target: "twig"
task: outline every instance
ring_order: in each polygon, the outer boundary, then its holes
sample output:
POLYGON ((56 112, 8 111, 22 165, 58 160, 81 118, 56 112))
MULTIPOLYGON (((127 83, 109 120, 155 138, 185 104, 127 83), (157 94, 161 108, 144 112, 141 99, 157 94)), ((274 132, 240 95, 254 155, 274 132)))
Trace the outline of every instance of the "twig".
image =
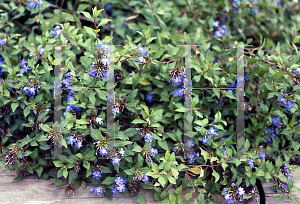
POLYGON ((188 170, 185 170, 186 174, 188 177, 188 178, 192 185, 194 192, 196 192, 195 189, 193 182, 192 182, 190 177, 187 171, 188 170))

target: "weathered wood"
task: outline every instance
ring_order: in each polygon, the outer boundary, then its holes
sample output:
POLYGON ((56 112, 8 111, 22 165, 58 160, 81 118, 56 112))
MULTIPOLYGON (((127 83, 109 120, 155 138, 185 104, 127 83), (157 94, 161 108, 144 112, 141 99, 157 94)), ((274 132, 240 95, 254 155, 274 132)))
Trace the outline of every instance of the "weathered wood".
MULTIPOLYGON (((67 194, 59 194, 66 186, 57 187, 51 180, 38 179, 38 177, 33 175, 26 177, 15 183, 11 183, 17 173, 14 171, 7 172, 6 168, 0 166, 0 203, 23 204, 55 204, 59 203, 78 204, 95 203, 118 204, 120 203, 125 204, 132 204, 136 203, 136 197, 132 196, 128 197, 121 193, 118 195, 113 197, 112 202, 106 198, 100 198, 93 194, 89 193, 90 187, 94 187, 95 185, 87 183, 85 190, 81 187, 75 189, 75 196, 71 195, 68 198, 67 194)), ((272 183, 270 183, 268 187, 265 182, 263 185, 266 195, 266 203, 276 204, 293 203, 285 196, 281 202, 275 200, 274 197, 278 195, 272 188, 272 183)), ((147 204, 158 204, 159 202, 154 200, 154 192, 151 190, 144 190, 141 192, 145 195, 147 204)), ((300 188, 300 169, 297 169, 294 174, 293 180, 296 187, 300 188)), ((291 195, 300 201, 300 192, 292 192, 291 195)), ((198 197, 198 193, 194 193, 192 199, 185 203, 189 204, 193 202, 198 197)), ((226 203, 220 194, 219 196, 218 203, 222 204, 226 203)), ((187 192, 185 188, 183 190, 182 198, 187 192)), ((253 200, 251 203, 256 203, 253 200)))

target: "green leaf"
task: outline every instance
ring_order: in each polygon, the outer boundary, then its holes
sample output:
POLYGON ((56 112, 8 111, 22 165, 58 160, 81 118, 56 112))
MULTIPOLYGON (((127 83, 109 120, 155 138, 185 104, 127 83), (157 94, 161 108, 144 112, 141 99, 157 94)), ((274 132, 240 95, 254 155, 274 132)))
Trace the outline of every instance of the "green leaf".
POLYGON ((91 103, 95 106, 96 101, 95 92, 90 92, 88 97, 91 103))
POLYGON ((167 141, 163 140, 158 140, 158 145, 163 149, 167 151, 169 151, 169 147, 167 143, 167 141))
POLYGON ((138 118, 136 119, 135 119, 130 123, 136 124, 141 123, 145 123, 147 122, 138 118))
POLYGON ((66 179, 68 175, 68 170, 67 169, 63 169, 63 175, 66 179))
POLYGON ((176 184, 176 179, 173 177, 169 175, 167 175, 169 182, 173 184, 176 184))
POLYGON ((145 196, 144 195, 139 193, 137 196, 136 202, 139 204, 145 204, 145 196))
POLYGON ((106 25, 109 21, 113 21, 112 20, 107 18, 103 18, 103 20, 102 18, 98 26, 98 27, 104 25, 106 25))
POLYGON ((102 183, 100 184, 105 185, 110 185, 114 183, 115 181, 115 177, 106 177, 102 183))
POLYGON ((39 126, 41 127, 43 131, 48 132, 52 131, 51 130, 49 127, 49 125, 45 124, 40 124, 39 126))
POLYGON ((215 120, 213 121, 219 121, 217 120, 221 119, 221 114, 219 110, 215 115, 215 120))
POLYGON ((12 103, 11 106, 13 112, 15 112, 16 108, 20 105, 17 103, 12 103))
POLYGON ((276 199, 274 200, 281 201, 282 200, 285 194, 285 192, 284 192, 279 195, 273 198, 276 199))
POLYGON ((90 167, 90 163, 89 162, 84 160, 83 165, 86 169, 89 169, 90 167))
POLYGON ((97 38, 95 33, 92 28, 85 26, 84 27, 85 29, 88 34, 94 36, 92 37, 97 38))
POLYGON ((29 116, 27 115, 30 114, 30 110, 29 107, 26 107, 23 112, 24 116, 25 117, 29 116))
POLYGON ((56 179, 50 178, 56 186, 59 186, 67 184, 63 181, 59 179, 56 179))
POLYGON ((53 161, 54 165, 57 167, 63 167, 65 165, 60 161, 53 161))
POLYGON ((94 20, 90 14, 91 13, 87 12, 81 11, 81 13, 83 13, 86 18, 92 21, 94 21, 94 20))
POLYGON ((202 120, 197 120, 193 122, 200 126, 203 127, 207 125, 209 121, 208 118, 206 118, 202 120))
POLYGON ((245 146, 244 147, 244 151, 247 152, 250 146, 250 143, 248 139, 246 139, 245 146))
POLYGON ((161 110, 156 110, 153 114, 154 117, 152 118, 156 121, 158 121, 162 120, 163 109, 159 109, 161 110))
POLYGON ((206 164, 209 154, 207 153, 209 152, 207 152, 201 148, 200 147, 201 151, 201 154, 204 158, 206 164))
POLYGON ((166 186, 167 182, 167 177, 163 176, 161 176, 158 178, 158 182, 164 187, 166 186))
POLYGON ((34 170, 37 172, 37 173, 39 177, 41 176, 43 169, 42 165, 41 167, 40 165, 39 167, 34 170))
POLYGON ((133 149, 132 150, 132 151, 137 152, 142 152, 143 151, 142 147, 141 147, 135 143, 135 145, 133 149))

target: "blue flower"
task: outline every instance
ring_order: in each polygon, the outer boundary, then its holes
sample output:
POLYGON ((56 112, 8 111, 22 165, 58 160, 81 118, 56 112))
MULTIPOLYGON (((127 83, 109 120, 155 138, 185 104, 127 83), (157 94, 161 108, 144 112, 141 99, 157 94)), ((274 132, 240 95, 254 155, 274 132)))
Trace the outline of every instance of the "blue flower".
POLYGON ((174 90, 173 98, 174 97, 183 96, 184 94, 184 88, 178 88, 174 90))
POLYGON ((100 155, 102 156, 106 156, 107 152, 107 149, 105 148, 101 148, 99 151, 100 155))
MULTIPOLYGON (((172 81, 172 85, 180 86, 181 80, 179 77, 175 77, 177 78, 173 78, 172 81)), ((184 83, 184 82, 183 81, 183 83, 184 83)))
POLYGON ((207 138, 203 138, 202 140, 202 144, 208 143, 206 142, 211 139, 207 138))
POLYGON ((149 180, 149 177, 147 175, 143 175, 142 180, 145 184, 147 184, 149 180))
POLYGON ((255 16, 257 16, 258 8, 253 8, 253 10, 252 10, 255 16))
POLYGON ((153 101, 154 95, 153 96, 150 92, 146 97, 146 100, 150 103, 154 102, 153 101))
POLYGON ((248 76, 247 74, 245 77, 246 82, 247 81, 249 81, 248 76))
POLYGON ((123 185, 125 182, 125 180, 123 178, 119 177, 118 176, 115 180, 116 183, 119 187, 119 185, 123 185))
POLYGON ((218 136, 218 135, 214 129, 213 128, 212 126, 208 131, 208 134, 212 135, 210 136, 215 136, 213 135, 217 136, 218 136))
POLYGON ((220 22, 221 21, 215 21, 212 23, 213 27, 218 27, 220 22))
POLYGON ((33 1, 28 3, 28 8, 31 9, 35 8, 36 6, 36 2, 33 1))
POLYGON ((116 195, 119 193, 117 189, 118 188, 111 188, 111 191, 114 197, 116 195))
POLYGON ((199 152, 196 152, 194 155, 195 158, 198 158, 200 156, 199 152))
POLYGON ((100 179, 101 176, 102 178, 101 172, 99 171, 94 171, 92 175, 94 176, 91 176, 95 179, 100 179))
POLYGON ((69 136, 68 139, 67 143, 70 144, 71 144, 72 147, 75 142, 76 144, 77 139, 75 138, 74 137, 74 136, 69 136))
POLYGON ((95 73, 94 69, 89 69, 89 73, 90 77, 93 77, 91 78, 95 77, 95 73))
POLYGON ((147 53, 148 54, 147 50, 146 52, 145 49, 139 46, 137 47, 137 51, 139 51, 142 55, 143 53, 145 58, 147 53))
POLYGON ((143 62, 144 58, 141 56, 139 56, 136 61, 135 59, 135 62, 139 62, 137 63, 140 64, 143 62))
POLYGON ((94 189, 94 190, 96 194, 96 195, 100 197, 100 196, 103 192, 103 188, 102 187, 98 187, 94 189))
POLYGON ((151 142, 153 139, 151 134, 149 133, 147 133, 144 138, 146 142, 151 142))
POLYGON ((44 5, 44 2, 41 0, 36 3, 38 3, 38 7, 40 7, 44 5))
POLYGON ((105 67, 109 64, 109 58, 102 58, 101 60, 104 68, 105 67))
POLYGON ((262 152, 260 155, 260 160, 263 160, 265 157, 265 152, 262 152))
POLYGON ((83 148, 82 141, 78 141, 75 146, 75 149, 79 150, 82 146, 83 148))
POLYGON ((221 152, 224 153, 226 149, 224 148, 222 148, 221 152))
POLYGON ((118 165, 120 160, 120 159, 116 157, 115 158, 114 157, 112 161, 113 165, 118 165))
POLYGON ((118 191, 120 192, 124 192, 126 188, 125 185, 121 184, 123 185, 119 185, 117 188, 118 191))
POLYGON ((192 139, 188 139, 186 142, 186 146, 189 148, 195 147, 194 146, 194 141, 193 143, 192 139))
POLYGON ((299 74, 300 74, 300 68, 297 68, 294 73, 299 74))
POLYGON ((221 62, 216 62, 212 65, 218 66, 220 63, 221 62))
POLYGON ((278 100, 280 103, 281 104, 283 105, 286 104, 286 99, 283 98, 283 96, 279 99, 278 100))
POLYGON ((93 187, 91 188, 90 189, 90 193, 94 194, 95 192, 95 188, 93 187))
POLYGON ((0 40, 0 47, 4 46, 6 42, 4 40, 0 40))
POLYGON ((151 148, 150 151, 150 155, 153 157, 158 154, 158 150, 153 148, 151 148))
POLYGON ((296 105, 295 104, 294 102, 287 102, 286 106, 285 107, 287 111, 290 111, 290 108, 292 108, 296 105))
POLYGON ((272 119, 273 121, 272 122, 273 126, 279 126, 281 123, 280 119, 277 117, 273 117, 272 119))
POLYGON ((248 165, 252 168, 254 168, 253 161, 253 159, 252 159, 248 161, 248 165))
POLYGON ((47 52, 43 49, 38 49, 40 55, 42 55, 47 52))

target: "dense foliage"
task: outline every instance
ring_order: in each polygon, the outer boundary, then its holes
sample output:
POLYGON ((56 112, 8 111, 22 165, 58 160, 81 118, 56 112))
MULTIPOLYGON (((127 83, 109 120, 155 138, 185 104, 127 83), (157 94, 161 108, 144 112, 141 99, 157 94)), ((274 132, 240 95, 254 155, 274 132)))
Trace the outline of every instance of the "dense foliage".
POLYGON ((255 198, 256 179, 269 183, 270 179, 274 182, 274 188, 283 192, 276 199, 281 200, 286 193, 292 201, 297 202, 289 193, 298 190, 292 183, 291 172, 298 167, 292 164, 299 152, 300 132, 299 128, 300 80, 299 51, 300 7, 296 1, 231 1, 227 0, 215 1, 188 0, 156 1, 83 0, 67 1, 24 0, 16 1, 0 0, 0 66, 0 118, 2 122, 0 132, 0 154, 3 158, 0 164, 18 172, 15 182, 27 175, 37 173, 39 177, 52 180, 56 185, 67 185, 63 193, 69 193, 80 186, 85 188, 87 182, 96 185, 89 191, 97 196, 111 198, 119 193, 137 195, 137 203, 145 203, 145 197, 140 192, 141 188, 155 190, 155 199, 164 203, 183 203, 191 198, 194 191, 200 192, 196 203, 216 203, 218 194, 222 194, 228 203, 255 198), (55 49, 61 45, 62 75, 62 116, 59 130, 54 121, 54 85, 55 49), (244 81, 245 95, 245 140, 243 149, 238 152, 236 136, 237 100, 237 87, 244 81), (184 137, 185 99, 185 87, 192 84, 192 133, 189 138, 184 137), (112 106, 115 119, 114 138, 108 136, 107 115, 108 103, 112 106), (237 77, 238 64, 237 50, 244 47, 245 77, 237 77), (107 95, 106 88, 108 78, 112 77, 107 66, 114 63, 114 73, 115 87, 113 95, 107 95), (187 81, 186 48, 180 45, 191 45, 191 82, 187 81), (59 159, 52 159, 58 139, 63 148, 59 159), (110 45, 114 45, 114 62, 109 59, 110 45), (186 186, 191 192, 182 197, 182 190, 186 186), (110 150, 107 145, 114 140, 114 148, 110 150), (169 191, 172 187, 176 188, 175 193, 169 191))

